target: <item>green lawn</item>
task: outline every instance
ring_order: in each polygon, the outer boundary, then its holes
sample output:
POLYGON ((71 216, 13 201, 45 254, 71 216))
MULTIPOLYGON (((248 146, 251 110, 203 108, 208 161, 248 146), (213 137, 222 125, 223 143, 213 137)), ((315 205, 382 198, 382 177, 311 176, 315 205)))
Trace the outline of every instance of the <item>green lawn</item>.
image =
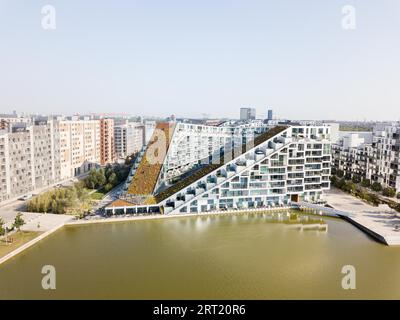
POLYGON ((6 255, 17 248, 35 238, 41 234, 43 232, 25 231, 20 231, 10 235, 8 238, 9 240, 12 239, 12 243, 6 243, 4 238, 3 237, 0 241, 0 258, 6 255))
POLYGON ((97 191, 95 192, 90 194, 90 198, 93 200, 102 200, 104 197, 106 193, 103 191, 97 191))

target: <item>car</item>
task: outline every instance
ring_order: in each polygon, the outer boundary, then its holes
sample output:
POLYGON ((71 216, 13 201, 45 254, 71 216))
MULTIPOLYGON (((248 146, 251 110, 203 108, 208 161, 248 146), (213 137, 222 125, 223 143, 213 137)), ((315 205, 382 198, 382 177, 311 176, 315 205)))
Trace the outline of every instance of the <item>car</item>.
POLYGON ((28 194, 23 196, 19 198, 18 199, 18 200, 25 201, 30 199, 34 196, 32 194, 28 194))

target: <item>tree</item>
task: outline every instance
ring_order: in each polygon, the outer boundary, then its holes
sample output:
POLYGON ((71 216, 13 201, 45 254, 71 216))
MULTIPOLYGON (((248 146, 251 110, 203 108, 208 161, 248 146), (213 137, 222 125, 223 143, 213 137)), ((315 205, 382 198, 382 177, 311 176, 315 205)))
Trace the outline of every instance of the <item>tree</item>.
POLYGON ((342 190, 346 192, 353 193, 356 191, 356 185, 351 181, 347 181, 342 188, 342 190))
POLYGON ((361 182, 361 177, 358 175, 353 175, 352 180, 353 182, 357 184, 361 182))
POLYGON ((14 222, 13 224, 15 228, 17 228, 18 231, 20 231, 21 226, 25 224, 25 222, 22 217, 22 214, 21 213, 17 213, 16 218, 15 216, 14 222))
POLYGON ((378 192, 382 191, 382 185, 378 182, 374 182, 371 187, 372 190, 378 192))
POLYGON ((387 197, 394 197, 396 194, 396 190, 394 188, 386 187, 388 188, 384 188, 383 191, 383 195, 387 197))
POLYGON ((400 199, 400 192, 398 193, 397 194, 397 198, 400 199))
POLYGON ((6 230, 5 231, 4 225, 4 221, 1 217, 0 220, 0 236, 3 236, 4 235, 6 230))
POLYGON ((109 183, 107 183, 104 187, 104 191, 107 192, 109 192, 113 187, 113 185, 109 183))
POLYGON ((362 186, 368 188, 371 186, 370 180, 368 179, 366 179, 364 178, 361 183, 362 186))
POLYGON ((117 176, 114 172, 110 174, 108 178, 108 183, 112 185, 113 186, 117 185, 118 184, 118 180, 117 176))

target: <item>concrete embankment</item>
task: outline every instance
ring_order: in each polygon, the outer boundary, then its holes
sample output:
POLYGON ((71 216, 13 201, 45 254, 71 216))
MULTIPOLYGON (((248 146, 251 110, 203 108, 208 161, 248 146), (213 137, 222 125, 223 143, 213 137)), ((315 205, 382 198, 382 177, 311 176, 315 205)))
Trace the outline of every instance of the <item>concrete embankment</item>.
POLYGON ((64 226, 64 223, 63 223, 41 234, 37 237, 22 245, 6 255, 0 258, 0 265, 14 257, 20 253, 34 245, 40 241, 44 239, 58 230, 64 226))
POLYGON ((292 206, 284 206, 286 207, 262 208, 248 209, 238 210, 234 210, 216 211, 200 213, 175 214, 171 214, 163 215, 159 214, 151 215, 136 216, 114 217, 106 218, 102 219, 90 220, 77 220, 66 223, 66 226, 82 225, 104 223, 110 223, 121 222, 134 221, 145 220, 160 219, 164 219, 184 217, 194 217, 214 215, 231 214, 235 214, 257 212, 276 212, 289 210, 296 208, 292 206))

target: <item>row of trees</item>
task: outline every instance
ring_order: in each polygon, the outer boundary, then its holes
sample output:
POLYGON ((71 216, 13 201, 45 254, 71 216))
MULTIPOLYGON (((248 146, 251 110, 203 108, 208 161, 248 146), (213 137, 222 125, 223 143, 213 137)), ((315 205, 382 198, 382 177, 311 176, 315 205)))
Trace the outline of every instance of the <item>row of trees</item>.
MULTIPOLYGON (((355 184, 360 184, 363 188, 368 188, 376 192, 382 192, 383 195, 387 197, 391 197, 391 198, 396 196, 396 190, 393 188, 389 187, 383 188, 382 184, 378 182, 371 182, 370 180, 354 174, 352 175, 348 173, 346 174, 341 170, 336 170, 332 167, 332 174, 334 178, 335 174, 337 177, 345 180, 346 181, 350 181, 354 183, 355 184)), ((398 193, 396 197, 400 199, 400 193, 398 193)))
POLYGON ((336 186, 335 187, 340 189, 345 192, 350 193, 362 199, 371 204, 376 206, 380 204, 381 202, 378 196, 374 193, 369 192, 362 188, 353 181, 351 180, 347 180, 344 178, 339 179, 335 176, 332 176, 331 179, 332 185, 336 186))
POLYGON ((35 197, 28 202, 27 209, 30 212, 62 214, 73 212, 79 214, 90 210, 91 203, 88 190, 84 188, 84 183, 76 183, 74 186, 50 190, 35 197))
POLYGON ((22 215, 21 213, 17 213, 16 218, 15 216, 14 222, 11 228, 10 229, 5 227, 4 225, 5 225, 4 221, 1 217, 0 220, 0 236, 4 236, 6 232, 7 230, 7 232, 11 231, 15 228, 19 231, 21 227, 21 226, 25 224, 25 222, 22 217, 22 215))
POLYGON ((110 191, 113 188, 122 182, 126 179, 129 172, 129 168, 124 166, 116 165, 109 165, 104 168, 94 169, 90 170, 88 177, 85 178, 84 182, 87 188, 92 189, 102 189, 106 192, 110 191))

